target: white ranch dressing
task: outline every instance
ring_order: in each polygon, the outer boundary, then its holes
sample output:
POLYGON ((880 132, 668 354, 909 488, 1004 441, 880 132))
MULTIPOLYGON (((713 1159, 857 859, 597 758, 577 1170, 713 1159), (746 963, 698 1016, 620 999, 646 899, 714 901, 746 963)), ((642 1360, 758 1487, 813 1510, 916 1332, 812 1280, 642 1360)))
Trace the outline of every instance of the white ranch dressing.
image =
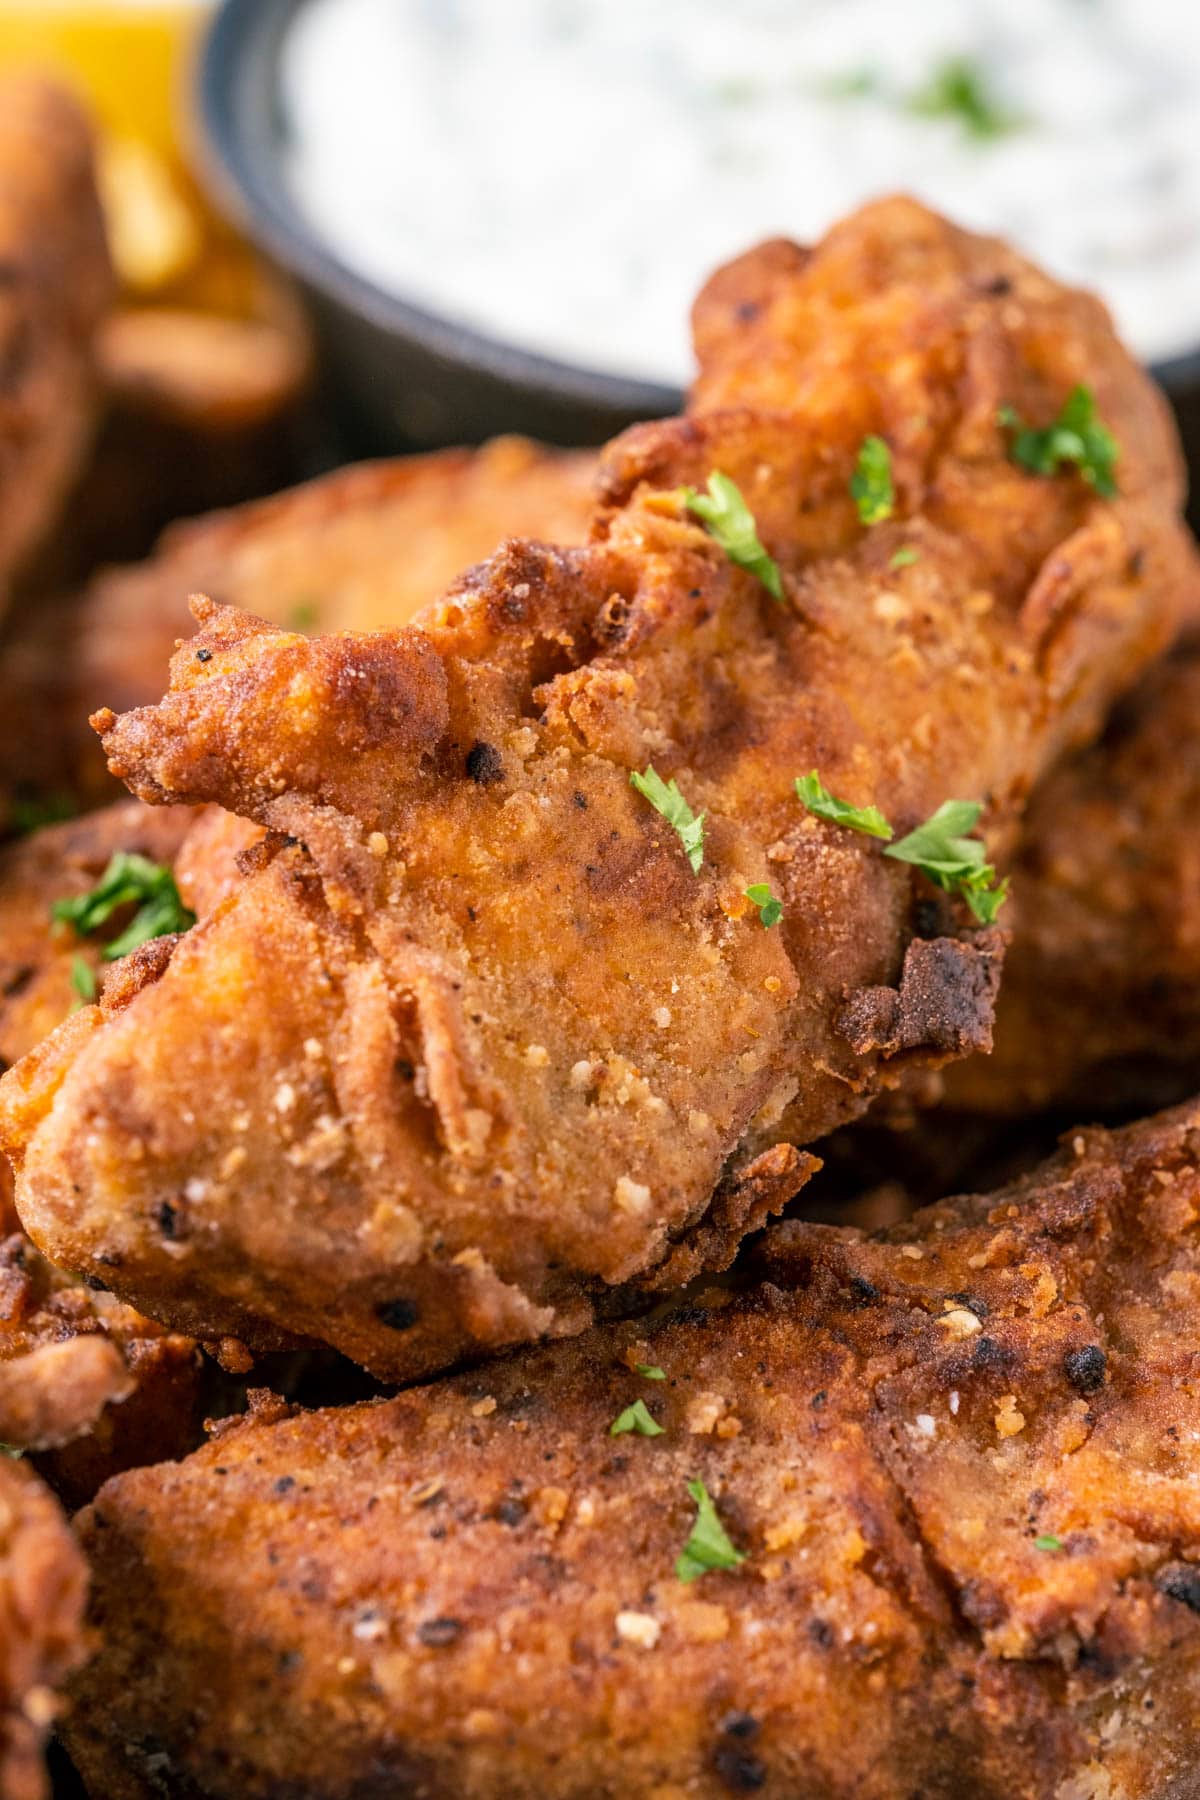
POLYGON ((1059 275, 1101 291, 1135 351, 1161 361, 1200 345, 1200 6, 1193 0, 744 0, 354 0, 307 0, 283 44, 280 92, 290 128, 290 177, 299 207, 342 262, 387 290, 495 337, 584 368, 681 384, 691 371, 686 315, 699 282, 725 258, 774 233, 810 241, 841 213, 877 193, 906 189, 971 227, 1002 232, 1059 275), (904 103, 948 57, 967 57, 986 74, 989 94, 1028 122, 1004 136, 974 141, 957 120, 916 117, 904 103), (870 69, 875 93, 833 98, 829 85, 870 69))

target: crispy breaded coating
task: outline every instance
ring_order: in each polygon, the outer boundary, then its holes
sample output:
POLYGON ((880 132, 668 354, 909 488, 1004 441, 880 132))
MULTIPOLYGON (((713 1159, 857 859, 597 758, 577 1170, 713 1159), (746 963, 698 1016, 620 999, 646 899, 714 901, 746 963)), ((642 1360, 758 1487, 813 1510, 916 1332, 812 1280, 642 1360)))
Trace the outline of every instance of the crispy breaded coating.
MULTIPOLYGON (((196 1438, 200 1354, 192 1340, 172 1334, 107 1294, 53 1268, 18 1229, 6 1164, 0 1189, 0 1443, 37 1455, 38 1467, 69 1505, 81 1505, 110 1474, 135 1463, 183 1453, 196 1438)), ((24 1055, 81 1003, 72 975, 77 960, 102 979, 101 949, 128 920, 119 912, 97 938, 82 938, 52 919, 52 904, 93 888, 114 853, 122 851, 170 864, 196 816, 190 808, 150 809, 128 800, 80 820, 50 827, 0 849, 0 1058, 10 1064, 24 1055)))
POLYGON ((184 1454, 198 1439, 201 1414, 201 1353, 193 1339, 167 1330, 101 1289, 94 1290, 48 1264, 23 1234, 15 1233, 0 1244, 0 1442, 30 1453, 39 1471, 71 1510, 84 1504, 111 1475, 128 1468, 184 1454))
POLYGON ((6 76, 0 84, 0 603, 6 600, 11 577, 50 527, 87 447, 94 421, 96 397, 91 341, 111 299, 112 277, 94 179, 91 136, 81 110, 71 96, 38 77, 6 76))
POLYGON ((879 1238, 810 1224, 779 1227, 767 1244, 771 1280, 746 1296, 542 1348, 377 1404, 292 1416, 276 1402, 178 1466, 138 1471, 108 1484, 81 1525, 94 1570, 101 1654, 74 1684, 68 1742, 90 1786, 114 1800, 183 1793, 197 1800, 399 1800, 592 1800, 762 1792, 807 1800, 892 1800, 972 1794, 983 1800, 1165 1799, 1190 1793, 1200 1746, 1200 1401, 1192 1375, 1200 1308, 1200 1107, 1194 1104, 1124 1133, 1083 1132, 1037 1175, 996 1194, 944 1203, 879 1238), (688 1482, 701 1481, 726 1535, 724 1563, 683 1581, 675 1569, 698 1515, 688 1482), (636 1401, 662 1435, 611 1429, 636 1401))
POLYGON ((42 1762, 42 1748, 59 1706, 56 1692, 64 1679, 82 1660, 88 1644, 83 1631, 87 1575, 84 1559, 55 1500, 27 1467, 0 1457, 0 1797, 4 1800, 46 1800, 48 1789, 42 1762))
POLYGON ((1035 792, 1014 869, 1014 940, 1006 965, 992 1056, 945 1071, 945 1103, 960 1110, 1008 1116, 1048 1107, 1114 1111, 1169 1103, 1194 1089, 1200 1069, 1200 642, 1194 640, 1149 675, 1116 713, 1100 741, 1056 770, 1035 792))
POLYGON ((164 671, 177 639, 189 630, 188 594, 201 591, 288 628, 309 631, 389 629, 404 624, 462 571, 492 552, 506 535, 532 536, 563 544, 586 541, 595 454, 550 451, 521 438, 502 438, 476 450, 456 450, 353 466, 273 497, 172 527, 146 563, 101 573, 71 603, 24 614, 6 650, 5 716, 0 721, 0 786, 66 792, 90 802, 116 790, 87 717, 101 699, 119 709, 147 703, 161 692, 164 671))
POLYGON ((1164 403, 1119 347, 1099 304, 1055 285, 998 243, 962 233, 909 201, 866 207, 809 253, 770 245, 723 274, 699 305, 700 403, 687 418, 636 429, 609 450, 596 541, 576 552, 513 542, 405 631, 305 639, 204 600, 161 705, 98 718, 113 769, 148 801, 216 801, 290 843, 119 1009, 81 1014, 5 1079, 1 1123, 27 1230, 50 1253, 178 1328, 270 1346, 297 1334, 323 1339, 386 1378, 406 1377, 474 1350, 583 1328, 597 1299, 630 1282, 667 1287, 729 1262, 741 1237, 789 1200, 813 1165, 797 1149, 854 1115, 904 1072, 988 1046, 1001 940, 864 837, 806 814, 792 783, 816 764, 835 794, 877 805, 905 832, 951 796, 985 798, 989 846, 1003 859, 1029 786, 1174 634, 1196 578, 1164 403), (1012 464, 998 409, 1051 418, 1084 374, 1121 446, 1121 496, 1104 502, 1073 472, 1046 480, 1012 464), (679 500, 716 469, 737 483, 782 574, 783 601, 730 560, 679 500), (867 529, 848 490, 864 433, 892 443, 897 517, 867 529), (695 872, 676 834, 629 782, 651 763, 706 817, 703 865, 695 872), (722 370, 744 358, 736 328, 717 328, 744 288, 752 346, 744 394, 722 370), (766 931, 744 890, 765 881, 783 902, 782 924, 766 931), (169 1242, 156 1223, 164 1200, 174 1209, 169 1242))
POLYGON ((40 829, 0 848, 0 1061, 7 1068, 24 1056, 69 1015, 81 997, 73 981, 73 966, 78 958, 99 982, 104 976, 103 947, 128 923, 128 913, 117 913, 102 932, 81 939, 69 925, 54 922, 51 909, 56 901, 74 898, 94 888, 114 853, 123 852, 141 855, 156 863, 171 865, 198 817, 194 808, 182 807, 152 809, 126 799, 98 813, 40 829))

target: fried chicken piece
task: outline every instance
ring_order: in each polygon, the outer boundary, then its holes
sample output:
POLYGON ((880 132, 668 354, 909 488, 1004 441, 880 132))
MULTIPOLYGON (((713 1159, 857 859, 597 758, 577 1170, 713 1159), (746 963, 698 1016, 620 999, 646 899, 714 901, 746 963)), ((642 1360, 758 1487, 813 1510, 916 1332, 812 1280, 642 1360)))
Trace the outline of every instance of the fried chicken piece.
MULTIPOLYGON (((195 1343, 160 1327, 103 1291, 95 1291, 50 1266, 18 1228, 6 1164, 0 1194, 0 1444, 37 1454, 38 1467, 69 1506, 82 1504, 110 1474, 136 1463, 181 1454, 196 1440, 200 1357, 195 1343)), ((150 809, 128 800, 101 813, 39 832, 0 850, 0 1054, 6 1065, 25 1055, 80 1003, 72 972, 78 962, 99 977, 102 945, 127 923, 128 913, 115 915, 98 937, 82 939, 52 918, 52 904, 92 889, 114 853, 124 851, 169 864, 196 816, 190 808, 150 809)))
POLYGON ((82 459, 94 424, 96 395, 91 340, 111 300, 112 278, 94 180, 91 137, 80 109, 69 95, 38 78, 9 76, 0 83, 0 602, 6 601, 11 577, 50 527, 82 459))
POLYGON ((1057 769, 1034 794, 1014 872, 1016 940, 1007 960, 992 1057, 972 1060, 946 1072, 944 1103, 959 1110, 1007 1117, 1047 1107, 1116 1111, 1174 1102, 1194 1087, 1200 1067, 1200 642, 1194 640, 1152 672, 1116 713, 1100 742, 1057 769))
POLYGON ((161 690, 164 669, 178 638, 189 629, 187 594, 200 590, 293 630, 377 630, 403 625, 458 574, 494 550, 507 532, 581 544, 587 537, 595 459, 591 454, 549 451, 520 438, 504 438, 478 449, 402 458, 344 469, 275 497, 170 528, 149 562, 100 574, 79 597, 23 615, 6 650, 6 714, 0 722, 0 784, 12 791, 63 792, 93 803, 115 787, 87 718, 101 697, 121 709, 150 702, 161 690))
POLYGON ((1109 1795, 1154 1800, 1185 1794, 1200 1756, 1200 1399, 1192 1374, 1200 1315, 1200 1104, 1122 1132, 1083 1131, 1039 1174, 996 1194, 947 1202, 877 1238, 817 1225, 782 1225, 767 1241, 772 1280, 743 1297, 546 1346, 375 1404, 303 1415, 271 1401, 183 1463, 114 1480, 83 1519, 103 1649, 74 1684, 68 1743, 91 1789, 116 1800, 185 1793, 197 1800, 260 1800, 295 1791, 309 1800, 546 1800, 765 1792, 814 1800, 909 1800, 916 1794, 1023 1800, 1109 1795), (691 1481, 710 1497, 727 1540, 708 1531, 709 1569, 675 1570, 698 1516, 691 1481), (613 1423, 638 1401, 661 1435, 612 1435, 613 1423))
POLYGON ((56 1692, 66 1676, 81 1663, 87 1647, 84 1631, 87 1574, 84 1559, 55 1500, 27 1467, 0 1457, 0 1800, 45 1800, 48 1793, 41 1752, 58 1707, 56 1692))
POLYGON ((609 451, 596 542, 575 552, 513 542, 406 631, 306 639, 205 601, 161 705, 98 718, 112 766, 146 800, 217 801, 290 845, 178 948, 167 970, 121 1004, 79 1014, 5 1079, 0 1121, 27 1230, 47 1251, 180 1329, 272 1347, 294 1334, 325 1341, 391 1380, 483 1348, 579 1329, 627 1283, 668 1287, 729 1263, 741 1238, 789 1200, 814 1165, 796 1149, 861 1111, 880 1087, 988 1044, 1001 941, 867 839, 806 814, 792 786, 814 764, 836 794, 877 805, 905 831, 951 796, 986 796, 989 845, 1003 858, 1031 782, 1070 744, 1096 730, 1113 697, 1174 634, 1196 579, 1171 431, 1160 397, 1119 348, 1099 304, 1054 285, 1000 244, 958 231, 911 202, 890 201, 857 213, 812 252, 771 245, 722 274, 698 306, 699 402, 688 418, 636 429, 609 451), (1074 472, 1043 480, 1010 462, 998 408, 1051 419, 1084 373, 1121 445, 1121 497, 1105 503, 1074 472), (684 512, 678 492, 716 469, 737 483, 783 576, 781 604, 684 512), (898 516, 864 529, 847 488, 866 432, 891 442, 898 516), (675 833, 629 782, 652 763, 707 817, 703 866, 695 873, 675 833), (767 880, 784 903, 783 924, 765 931, 744 890, 767 880), (746 363, 744 394, 723 367, 746 363))
POLYGON ((129 911, 116 913, 101 932, 81 939, 70 926, 53 922, 53 903, 86 893, 95 886, 114 853, 139 854, 156 863, 171 865, 198 816, 191 807, 153 809, 127 799, 103 811, 39 830, 0 848, 0 1061, 7 1068, 24 1056, 70 1014, 81 998, 73 978, 77 961, 98 981, 104 974, 103 947, 128 923, 129 911))

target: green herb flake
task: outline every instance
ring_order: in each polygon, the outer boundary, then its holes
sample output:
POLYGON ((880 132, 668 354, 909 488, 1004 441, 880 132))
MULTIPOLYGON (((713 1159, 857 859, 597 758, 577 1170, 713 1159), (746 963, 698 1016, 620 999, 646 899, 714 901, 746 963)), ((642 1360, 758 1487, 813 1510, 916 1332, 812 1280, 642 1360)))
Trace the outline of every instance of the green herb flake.
POLYGON ((815 83, 815 92, 821 98, 832 101, 844 101, 865 98, 879 93, 881 84, 878 71, 866 65, 855 68, 850 68, 832 73, 815 83))
POLYGON ((746 1560, 745 1555, 733 1546, 719 1518, 715 1506, 702 1480, 688 1480, 687 1491, 697 1506, 697 1515, 687 1542, 675 1565, 676 1577, 683 1582, 691 1582, 710 1570, 727 1570, 735 1568, 746 1560))
POLYGON ((656 1365, 634 1364, 636 1373, 646 1379, 656 1381, 665 1381, 667 1378, 665 1370, 656 1365))
POLYGON ((614 1436, 632 1433, 646 1437, 655 1437, 664 1434, 664 1428, 657 1423, 642 1400, 638 1399, 621 1412, 610 1427, 610 1435, 614 1436))
POLYGON ((23 1457, 25 1453, 23 1448, 5 1443, 0 1443, 0 1454, 5 1456, 14 1460, 19 1460, 23 1457))
POLYGON ((93 1003, 97 996, 97 982, 95 972, 83 956, 77 954, 72 958, 71 971, 71 981, 72 987, 79 998, 78 1004, 74 1010, 78 1010, 80 1005, 93 1003))
POLYGON ((920 552, 912 546, 901 546, 893 554, 889 560, 889 569, 895 571, 916 564, 920 559, 920 552))
POLYGON ((783 913, 783 903, 772 895, 769 885, 764 882, 750 885, 744 892, 745 897, 759 908, 760 921, 764 928, 770 928, 778 923, 783 913))
POLYGON ((756 522, 736 484, 727 476, 718 471, 709 475, 706 495, 689 486, 683 489, 683 500, 688 511, 701 520, 732 562, 757 577, 776 601, 783 604, 782 580, 778 566, 766 551, 758 537, 756 522))
POLYGON ((986 848, 981 840, 965 835, 974 829, 983 807, 977 802, 947 800, 923 823, 896 843, 888 845, 883 854, 915 866, 945 892, 961 894, 977 921, 992 925, 1007 897, 1008 879, 997 884, 995 867, 986 861, 986 848))
POLYGON ((650 764, 644 773, 630 771, 630 784, 653 806, 678 834, 694 873, 699 873, 703 860, 704 830, 705 813, 694 814, 673 779, 665 783, 650 764))
POLYGON ((806 808, 820 818, 879 839, 890 840, 894 830, 876 806, 859 808, 835 797, 822 785, 817 771, 813 770, 809 775, 797 778, 795 784, 797 795, 806 808))
POLYGON ((936 65, 923 85, 908 95, 905 101, 906 110, 915 116, 957 122, 966 135, 980 142, 991 141, 1021 129, 1029 123, 1027 117, 1003 105, 992 92, 986 70, 978 63, 966 57, 948 57, 936 65))
POLYGON ((52 918, 71 924, 80 936, 90 936, 102 929, 119 909, 132 905, 137 909, 126 927, 102 951, 103 960, 114 961, 156 937, 187 930, 195 923, 195 915, 183 906, 172 870, 136 853, 116 852, 97 885, 86 894, 53 902, 52 918))
POLYGON ((315 601, 308 599, 297 601, 290 609, 286 618, 286 628, 299 633, 315 628, 319 620, 319 610, 315 601))
POLYGON ((1041 430, 1027 426, 1011 406, 1001 407, 996 421, 1012 434, 1009 445, 1010 460, 1034 474, 1052 478, 1062 465, 1074 466, 1085 481, 1101 496, 1109 499, 1118 493, 1114 470, 1120 453, 1115 437, 1096 414, 1094 397, 1090 389, 1080 384, 1068 397, 1055 421, 1041 430))
POLYGON ((890 450, 884 439, 876 435, 869 435, 862 441, 855 469, 849 483, 849 491, 856 504, 860 521, 867 526, 878 524, 892 515, 895 503, 890 450))
POLYGON ((1037 1537, 1034 1541, 1034 1549, 1043 1552, 1052 1553, 1061 1550, 1063 1546, 1062 1541, 1058 1536, 1051 1534, 1045 1534, 1037 1537))

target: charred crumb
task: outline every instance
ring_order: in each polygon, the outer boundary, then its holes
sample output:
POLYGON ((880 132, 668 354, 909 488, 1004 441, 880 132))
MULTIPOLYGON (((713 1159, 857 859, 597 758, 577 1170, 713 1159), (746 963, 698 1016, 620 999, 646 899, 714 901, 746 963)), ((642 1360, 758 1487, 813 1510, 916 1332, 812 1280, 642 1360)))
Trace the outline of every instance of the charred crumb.
POLYGON ((465 1627, 461 1620, 451 1617, 438 1617, 423 1622, 417 1627, 416 1636, 422 1645, 432 1648, 445 1648, 454 1645, 464 1633, 465 1627))
POLYGON ((506 1498, 497 1504, 494 1514, 496 1521, 508 1527, 514 1528, 522 1524, 526 1518, 527 1508, 525 1501, 515 1498, 506 1498))
POLYGON ((1082 1395, 1088 1395, 1099 1391, 1105 1384, 1107 1369, 1105 1353, 1098 1345, 1088 1345, 1068 1355, 1064 1360, 1064 1371, 1070 1384, 1082 1395))
POLYGON ((880 1299, 880 1290, 871 1282, 865 1278, 857 1275, 850 1278, 849 1288, 852 1299, 860 1306, 870 1306, 880 1299))
POLYGON ((742 1711, 732 1711, 721 1720, 720 1729, 724 1734, 743 1740, 754 1737, 760 1729, 760 1723, 752 1714, 742 1711))
POLYGON ((481 786, 492 785, 503 781, 505 772, 502 758, 495 747, 479 739, 469 751, 465 760, 466 773, 472 781, 481 786))
POLYGON ((969 1292, 956 1292, 948 1297, 956 1303, 966 1308, 973 1313, 980 1319, 986 1318, 989 1314, 990 1309, 987 1304, 969 1292))
POLYGON ((713 1765, 715 1772, 727 1788, 733 1793, 750 1793, 762 1789, 766 1781, 766 1769, 757 1757, 735 1746, 722 1746, 714 1754, 713 1765))
POLYGON ((1013 1360, 1012 1353, 1003 1346, 995 1339, 985 1334, 977 1339, 973 1348, 971 1359, 975 1369, 998 1370, 1009 1366, 1013 1360))
POLYGON ((420 1316, 418 1307, 410 1299, 398 1298, 390 1301, 380 1302, 375 1308, 375 1314, 381 1323, 393 1330, 404 1331, 410 1329, 417 1324, 420 1316))
POLYGON ((202 648, 196 651, 196 661, 202 664, 206 664, 212 660, 212 651, 206 648, 202 648))
POLYGON ((1155 1586, 1166 1597, 1184 1604, 1192 1611, 1200 1614, 1200 1567, 1184 1563, 1175 1563, 1164 1566, 1156 1575, 1155 1586))
POLYGON ((159 1230, 163 1238, 169 1240, 175 1240, 179 1234, 178 1229, 179 1214, 176 1207, 170 1202, 163 1200, 158 1210, 158 1222, 159 1230))

